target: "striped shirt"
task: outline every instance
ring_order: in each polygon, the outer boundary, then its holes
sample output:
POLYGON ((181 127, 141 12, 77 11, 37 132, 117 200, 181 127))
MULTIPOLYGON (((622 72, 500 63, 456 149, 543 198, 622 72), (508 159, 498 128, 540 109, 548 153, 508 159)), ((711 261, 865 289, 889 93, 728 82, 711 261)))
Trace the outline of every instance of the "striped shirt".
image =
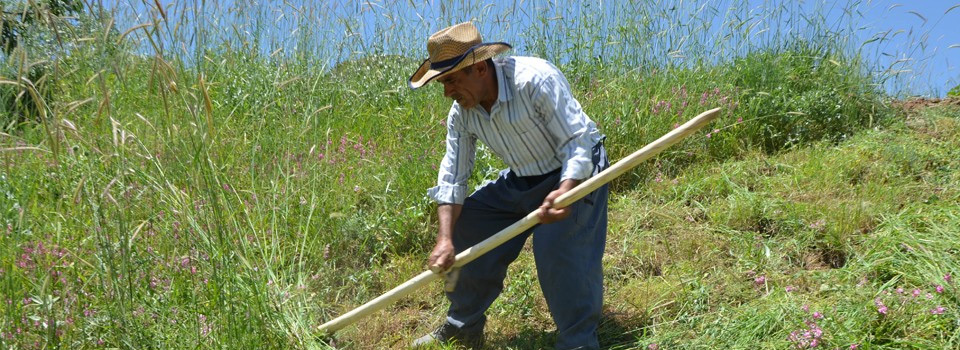
POLYGON ((467 196, 467 182, 474 167, 477 140, 482 141, 519 176, 542 175, 561 168, 561 181, 568 179, 582 180, 590 176, 593 170, 591 150, 602 138, 596 125, 583 111, 579 103, 572 95, 567 80, 555 66, 542 59, 530 57, 506 57, 494 61, 498 87, 498 97, 489 113, 479 105, 466 110, 456 102, 452 104, 447 120, 446 152, 440 164, 437 186, 429 189, 427 194, 436 202, 462 204, 467 196))

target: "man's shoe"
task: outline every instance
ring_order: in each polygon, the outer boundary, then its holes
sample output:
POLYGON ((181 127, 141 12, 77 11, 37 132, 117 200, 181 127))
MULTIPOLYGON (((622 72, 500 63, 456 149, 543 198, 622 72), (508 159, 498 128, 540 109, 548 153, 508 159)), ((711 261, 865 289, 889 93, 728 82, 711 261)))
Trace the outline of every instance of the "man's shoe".
POLYGON ((444 344, 455 343, 472 350, 478 350, 482 348, 484 343, 484 336, 482 332, 469 332, 463 331, 450 324, 445 322, 445 323, 432 332, 422 337, 415 340, 412 345, 412 348, 420 348, 438 344, 444 344))

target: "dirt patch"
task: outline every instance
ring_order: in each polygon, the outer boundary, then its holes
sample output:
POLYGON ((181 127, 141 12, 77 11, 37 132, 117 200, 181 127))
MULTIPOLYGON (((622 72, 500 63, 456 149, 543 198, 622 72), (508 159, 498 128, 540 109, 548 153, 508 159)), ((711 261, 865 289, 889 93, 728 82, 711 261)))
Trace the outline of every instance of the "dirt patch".
POLYGON ((827 248, 825 249, 815 249, 804 254, 802 258, 803 268, 806 270, 818 270, 842 268, 846 264, 847 258, 847 254, 841 250, 827 248))
POLYGON ((913 113, 921 109, 939 106, 955 106, 960 107, 960 98, 956 97, 938 98, 922 98, 912 98, 904 100, 896 100, 891 103, 892 107, 900 109, 908 113, 913 113))
POLYGON ((617 311, 605 309, 598 328, 600 342, 601 347, 606 349, 625 348, 634 345, 637 339, 636 332, 653 324, 654 321, 648 317, 641 316, 633 312, 623 311, 617 311))

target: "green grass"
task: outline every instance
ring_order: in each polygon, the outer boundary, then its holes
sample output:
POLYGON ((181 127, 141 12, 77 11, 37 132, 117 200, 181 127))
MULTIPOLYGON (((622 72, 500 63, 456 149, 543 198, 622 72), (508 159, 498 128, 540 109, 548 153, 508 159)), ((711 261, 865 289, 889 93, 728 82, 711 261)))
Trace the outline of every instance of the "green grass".
POLYGON ((652 308, 664 301, 675 300, 673 312, 649 320, 649 336, 639 339, 683 348, 722 347, 745 348, 759 342, 763 347, 786 348, 788 332, 802 328, 813 311, 823 312, 824 344, 832 348, 857 343, 884 348, 920 347, 945 348, 955 347, 959 334, 954 316, 936 317, 927 312, 938 304, 956 310, 958 289, 942 280, 944 274, 956 274, 957 264, 955 257, 958 194, 948 182, 956 180, 956 133, 930 134, 931 127, 951 129, 958 124, 954 116, 924 116, 894 125, 890 129, 861 134, 839 145, 821 144, 771 157, 758 155, 712 167, 692 167, 677 177, 679 183, 657 182, 622 199, 617 211, 635 213, 631 225, 613 230, 612 247, 625 253, 610 265, 649 278, 642 286, 621 289, 612 284, 613 295, 643 295, 644 304, 626 303, 625 310, 652 308), (882 318, 872 303, 875 297, 898 286, 934 294, 933 299, 909 302, 882 318), (947 287, 942 295, 930 290, 937 284, 947 287), (810 312, 800 311, 801 305, 809 305, 810 312), (764 275, 763 284, 755 279, 764 275), (652 295, 643 288, 654 288, 652 295))
MULTIPOLYGON (((434 206, 423 194, 434 184, 445 130, 441 122, 449 106, 436 85, 410 92, 404 82, 423 54, 420 22, 395 20, 389 11, 380 12, 372 30, 341 13, 340 21, 294 13, 279 19, 254 6, 235 9, 248 17, 232 27, 200 22, 163 20, 195 10, 182 4, 167 7, 163 15, 149 3, 156 25, 127 31, 91 9, 75 22, 61 20, 60 43, 41 26, 1 64, 0 97, 0 348, 326 348, 330 339, 320 338, 315 327, 422 272, 436 229, 434 206), (363 43, 364 35, 331 36, 344 23, 382 35, 378 44, 363 43), (305 44, 269 55, 283 39, 305 44), (273 30, 290 20, 297 35, 273 30)), ((951 348, 960 343, 956 281, 946 284, 944 274, 958 275, 958 124, 956 108, 934 109, 906 117, 887 106, 889 98, 877 88, 887 76, 859 57, 858 44, 847 42, 853 22, 830 27, 820 18, 795 8, 766 7, 747 16, 745 7, 668 9, 638 3, 612 17, 584 7, 556 6, 552 17, 535 17, 527 31, 498 25, 491 19, 477 20, 487 36, 517 43, 517 53, 540 55, 560 63, 586 112, 602 126, 613 159, 620 159, 703 110, 721 106, 724 115, 710 127, 614 182, 606 263, 606 314, 600 332, 606 348, 725 348, 789 348, 791 332, 806 329, 816 310, 824 346, 875 348, 951 348), (753 21, 774 27, 786 20, 807 20, 809 32, 779 34, 744 25, 753 21), (932 293, 933 299, 901 297, 897 287, 932 293), (667 43, 681 39, 687 43, 681 57, 666 52, 667 43), (716 15, 725 18, 719 37, 705 35, 716 15), (885 317, 877 313, 876 298, 890 309, 885 317), (928 312, 941 304, 944 314, 928 312)), ((527 349, 552 347, 552 324, 537 283, 532 257, 527 253, 511 268, 504 296, 490 309, 489 342, 495 348, 527 349)), ((335 335, 338 348, 403 348, 410 340, 435 327, 446 307, 438 286, 420 292, 335 335)), ((460 3, 437 17, 453 23, 459 11, 519 19, 529 12, 495 13, 460 3)), ((503 164, 482 149, 472 184, 494 175, 503 164)), ((210 4, 208 18, 228 18, 224 10, 210 4)), ((426 16, 433 10, 412 5, 426 16)), ((297 10, 276 5, 275 12, 297 10)))
MULTIPOLYGON (((613 349, 645 348, 654 342, 664 348, 792 348, 802 342, 790 340, 790 332, 804 333, 813 321, 822 332, 818 342, 822 348, 847 348, 853 344, 872 349, 954 348, 960 340, 957 318, 960 293, 955 280, 944 281, 946 275, 956 276, 960 266, 956 257, 959 195, 957 189, 957 108, 926 111, 880 130, 864 132, 838 144, 823 142, 771 156, 761 153, 745 154, 740 161, 688 166, 673 177, 648 181, 636 189, 617 194, 611 203, 611 225, 605 265, 606 313, 600 330, 603 347, 613 349), (876 299, 888 307, 886 316, 879 313, 876 299), (942 305, 944 314, 930 313, 942 305)), ((507 289, 489 313, 493 348, 549 348, 552 340, 549 314, 538 290, 531 254, 523 254, 511 272, 507 289)), ((418 296, 415 303, 394 308, 372 323, 388 325, 407 318, 414 326, 401 329, 402 336, 378 343, 379 328, 346 333, 360 348, 395 347, 428 328, 421 309, 443 312, 442 294, 434 291, 434 300, 418 296)))

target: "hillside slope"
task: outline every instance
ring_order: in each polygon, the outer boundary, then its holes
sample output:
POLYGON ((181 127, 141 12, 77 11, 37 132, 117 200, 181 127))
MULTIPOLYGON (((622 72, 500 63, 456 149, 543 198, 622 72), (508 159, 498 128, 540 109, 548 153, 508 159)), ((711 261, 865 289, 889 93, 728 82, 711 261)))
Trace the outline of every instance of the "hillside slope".
MULTIPOLYGON (((611 222, 605 264, 607 314, 601 328, 602 343, 608 349, 795 348, 943 349, 960 347, 960 292, 953 277, 960 273, 960 171, 960 109, 948 106, 919 110, 887 128, 866 131, 840 144, 821 143, 770 156, 759 153, 723 162, 692 165, 673 177, 659 177, 630 191, 615 193, 611 202, 611 222)), ((488 313, 488 349, 535 349, 552 347, 552 323, 538 287, 531 251, 526 251, 510 272, 504 293, 488 313)), ((361 327, 347 329, 338 338, 340 348, 403 348, 410 339, 432 329, 446 309, 438 286, 375 316, 361 327)), ((411 276, 421 268, 421 256, 404 256, 372 273, 411 276)))

